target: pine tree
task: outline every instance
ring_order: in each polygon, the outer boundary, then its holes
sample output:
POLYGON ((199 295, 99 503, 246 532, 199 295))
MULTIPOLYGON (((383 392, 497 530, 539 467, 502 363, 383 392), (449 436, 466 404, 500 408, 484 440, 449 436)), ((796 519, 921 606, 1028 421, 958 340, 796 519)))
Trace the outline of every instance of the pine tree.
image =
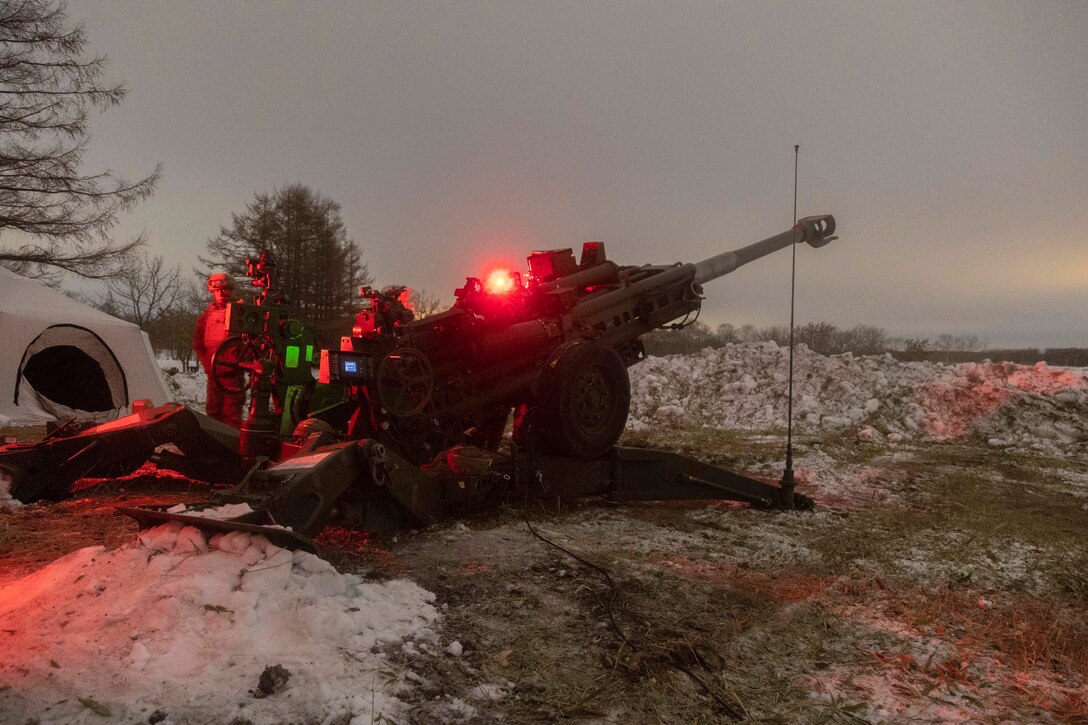
POLYGON ((325 342, 331 342, 335 335, 348 333, 353 315, 360 306, 359 287, 372 281, 366 264, 361 261, 361 250, 348 236, 341 217, 339 204, 300 184, 294 184, 266 193, 259 193, 241 214, 234 214, 230 225, 222 227, 218 236, 208 241, 206 255, 199 259, 208 270, 226 270, 239 279, 246 275, 245 258, 257 258, 263 250, 276 264, 275 285, 288 299, 298 317, 315 328, 325 342))

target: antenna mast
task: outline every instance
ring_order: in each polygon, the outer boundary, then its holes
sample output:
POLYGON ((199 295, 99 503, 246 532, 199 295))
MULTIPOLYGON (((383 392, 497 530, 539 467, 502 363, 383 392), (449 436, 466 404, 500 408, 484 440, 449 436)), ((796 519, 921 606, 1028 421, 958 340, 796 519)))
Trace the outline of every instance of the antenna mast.
MULTIPOLYGON (((794 364, 795 294, 796 264, 796 244, 792 245, 791 273, 790 319, 789 352, 787 438, 785 467, 780 484, 784 501, 787 507, 792 507, 795 484, 793 465, 792 438, 793 376, 794 364)), ((795 164, 793 206, 793 225, 797 224, 797 200, 799 145, 795 145, 795 164)))

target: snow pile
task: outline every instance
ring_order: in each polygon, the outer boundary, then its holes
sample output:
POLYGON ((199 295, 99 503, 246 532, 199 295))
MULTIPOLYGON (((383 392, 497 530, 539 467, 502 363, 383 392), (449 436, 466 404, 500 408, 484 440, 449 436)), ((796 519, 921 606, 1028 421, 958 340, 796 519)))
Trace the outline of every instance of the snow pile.
POLYGON ((203 369, 198 365, 196 370, 189 372, 183 372, 183 367, 181 363, 175 360, 166 358, 158 358, 158 364, 163 374, 163 378, 174 400, 184 405, 191 406, 203 409, 205 403, 207 384, 207 376, 203 369))
MULTIPOLYGON (((897 362, 891 355, 855 357, 849 353, 830 357, 816 354, 799 344, 795 355, 794 404, 795 425, 801 432, 855 431, 859 438, 894 442, 913 439, 943 441, 970 435, 983 436, 992 446, 1009 447, 1019 446, 1055 451, 1088 438, 1088 378, 1083 370, 987 362, 948 365, 925 362, 897 362)), ((686 424, 725 429, 765 430, 786 427, 788 350, 768 342, 731 345, 694 354, 651 358, 631 368, 632 397, 629 429, 636 431, 658 426, 686 424)))
POLYGON ((95 722, 104 707, 113 714, 111 722, 230 722, 237 719, 265 722, 379 721, 379 716, 397 718, 405 707, 397 696, 410 686, 391 669, 383 650, 397 646, 410 653, 436 645, 434 596, 407 579, 378 583, 339 573, 318 556, 280 549, 261 536, 236 531, 207 538, 196 529, 171 523, 141 532, 137 543, 109 552, 98 546, 75 551, 34 574, 0 589, 1 679, 11 686, 0 690, 0 709, 11 722, 95 722))
POLYGON ((0 470, 0 511, 14 509, 24 507, 23 503, 11 495, 11 488, 14 483, 14 478, 1 468, 0 470))

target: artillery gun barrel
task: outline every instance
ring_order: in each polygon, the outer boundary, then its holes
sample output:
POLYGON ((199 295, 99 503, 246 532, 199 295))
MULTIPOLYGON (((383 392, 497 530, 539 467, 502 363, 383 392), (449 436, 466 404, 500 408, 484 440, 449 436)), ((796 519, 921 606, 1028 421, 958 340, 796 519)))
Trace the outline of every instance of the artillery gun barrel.
POLYGON ((704 260, 695 264, 695 283, 702 284, 732 272, 743 265, 796 243, 806 242, 816 249, 834 240, 835 222, 833 215, 817 215, 803 218, 790 230, 736 250, 722 253, 704 260))
POLYGON ((585 287, 616 282, 619 276, 619 268, 614 262, 606 261, 586 269, 540 285, 540 291, 549 292, 565 288, 574 288, 585 287))
POLYGON ((652 267, 629 269, 629 278, 635 280, 621 288, 578 304, 573 311, 574 316, 583 322, 615 308, 618 300, 634 300, 646 295, 657 295, 661 291, 680 285, 689 286, 693 283, 699 285, 725 275, 750 262, 796 243, 806 242, 815 247, 823 246, 834 239, 835 223, 832 215, 817 215, 803 218, 791 229, 762 241, 731 251, 722 253, 697 263, 677 264, 666 268, 652 267))
POLYGON ((603 312, 607 312, 616 306, 618 300, 637 300, 641 295, 652 294, 659 290, 683 283, 688 287, 693 273, 694 264, 680 264, 665 269, 619 289, 585 301, 575 307, 572 314, 580 320, 585 320, 603 312))

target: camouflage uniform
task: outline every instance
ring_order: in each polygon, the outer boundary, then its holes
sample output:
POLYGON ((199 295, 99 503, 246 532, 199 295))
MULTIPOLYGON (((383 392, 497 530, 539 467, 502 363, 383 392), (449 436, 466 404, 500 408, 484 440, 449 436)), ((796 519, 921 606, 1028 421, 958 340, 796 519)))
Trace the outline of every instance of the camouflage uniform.
MULTIPOLYGON (((218 348, 230 335, 226 327, 227 304, 234 289, 234 282, 228 275, 219 272, 208 279, 208 288, 214 299, 198 317, 193 343, 193 349, 208 375, 206 405, 206 415, 236 427, 240 427, 245 392, 232 393, 223 391, 213 380, 212 358, 218 348)), ((242 387, 242 374, 223 371, 220 376, 220 383, 235 389, 242 387)))

